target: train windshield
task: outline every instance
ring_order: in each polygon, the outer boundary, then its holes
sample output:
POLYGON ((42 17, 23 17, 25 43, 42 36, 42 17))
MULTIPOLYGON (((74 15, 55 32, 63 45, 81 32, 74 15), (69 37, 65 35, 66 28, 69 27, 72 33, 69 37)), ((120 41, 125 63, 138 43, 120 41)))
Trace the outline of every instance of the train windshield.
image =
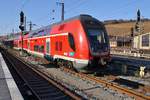
POLYGON ((102 29, 97 29, 99 28, 93 29, 95 28, 89 28, 88 30, 87 28, 87 33, 89 41, 90 47, 93 53, 94 52, 100 52, 101 51, 106 47, 107 43, 106 41, 107 41, 106 37, 105 33, 106 34, 102 29))
POLYGON ((94 43, 99 44, 107 42, 105 40, 105 39, 103 30, 97 29, 88 29, 88 35, 90 42, 90 43, 94 43))
POLYGON ((109 41, 107 33, 103 23, 102 23, 96 19, 94 18, 88 18, 82 21, 82 22, 87 36, 90 48, 90 50, 91 54, 96 56, 97 55, 102 54, 100 53, 107 52, 109 49, 109 41))

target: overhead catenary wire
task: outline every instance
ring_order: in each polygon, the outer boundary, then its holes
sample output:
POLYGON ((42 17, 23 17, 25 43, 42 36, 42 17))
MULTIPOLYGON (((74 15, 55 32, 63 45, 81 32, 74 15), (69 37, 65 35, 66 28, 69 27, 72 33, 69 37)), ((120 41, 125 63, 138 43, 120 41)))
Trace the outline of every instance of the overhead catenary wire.
MULTIPOLYGON (((49 16, 49 14, 45 14, 47 15, 41 17, 37 19, 35 20, 37 21, 41 21, 39 22, 44 21, 40 19, 43 19, 49 16)), ((75 7, 80 5, 86 1, 84 0, 79 2, 78 2, 76 6, 75 7)), ((67 6, 67 9, 68 9, 72 10, 70 9, 74 7, 72 7, 68 8, 67 6)), ((66 10, 65 13, 66 15, 66 10)), ((74 0, 74 2, 75 2, 75 1, 74 0)), ((55 9, 55 11, 56 11, 56 10, 55 9)), ((68 12, 69 11, 67 11, 67 12, 68 12)), ((65 8, 65 9, 66 9, 66 8, 65 8)))
MULTIPOLYGON (((114 17, 113 16, 117 15, 121 13, 125 13, 121 10, 124 9, 132 5, 133 4, 135 4, 135 1, 137 1, 137 0, 133 0, 133 1, 127 3, 123 5, 115 10, 111 12, 109 12, 109 15, 112 15, 109 17, 104 17, 105 19, 108 18, 110 19, 114 17)), ((89 3, 86 1, 81 1, 76 4, 76 5, 69 8, 67 8, 69 9, 65 11, 66 16, 67 15, 73 13, 74 13, 74 11, 80 8, 82 7, 80 6, 85 6, 85 4, 89 3)), ((134 7, 136 7, 135 5, 134 7)), ((85 8, 84 9, 85 11, 85 8)), ((88 8, 88 10, 89 10, 89 9, 88 8)))
MULTIPOLYGON (((74 2, 76 1, 77 3, 76 4, 74 3, 75 5, 73 6, 67 6, 71 4, 66 5, 65 10, 65 15, 68 15, 75 12, 73 11, 76 10, 80 8, 82 7, 80 6, 84 6, 88 4, 88 3, 90 3, 85 0, 80 0, 80 1, 75 0, 74 2)), ((121 7, 120 7, 114 11, 113 11, 109 13, 111 16, 111 17, 108 18, 114 18, 112 17, 112 14, 116 14, 114 15, 119 14, 118 12, 123 10, 121 9, 127 8, 125 7, 131 6, 132 3, 136 1, 137 0, 133 0, 135 1, 129 2, 121 7)), ((48 17, 49 15, 50 14, 46 14, 46 15, 37 19, 36 22, 37 20, 40 21, 44 21, 40 19, 44 19, 48 17)), ((105 17, 107 18, 109 17, 105 17)), ((122 12, 121 11, 121 13, 122 13, 122 12)))
MULTIPOLYGON (((67 16, 72 14, 73 13, 77 10, 79 9, 83 10, 85 10, 85 8, 83 9, 83 6, 87 6, 85 5, 89 4, 89 2, 85 0, 81 0, 77 1, 79 0, 75 0, 72 2, 71 0, 71 3, 67 2, 66 1, 65 8, 65 14, 66 18, 67 16), (73 3, 75 5, 70 5, 73 3)), ((109 12, 109 15, 111 15, 107 17, 107 16, 103 18, 107 18, 108 19, 109 18, 113 18, 120 13, 124 13, 123 10, 124 9, 130 6, 131 6, 132 3, 136 1, 137 0, 132 0, 134 1, 131 1, 127 3, 115 10, 111 12, 109 12)), ((48 12, 46 15, 39 18, 33 21, 39 21, 37 22, 41 21, 39 22, 44 21, 48 19, 49 19, 49 18, 50 14, 48 12)), ((26 8, 25 7, 29 2, 31 0, 25 0, 22 5, 22 8, 26 8)), ((50 18, 51 22, 52 20, 52 18, 50 18)), ((54 19, 55 19, 54 17, 53 21, 54 23, 54 19)))

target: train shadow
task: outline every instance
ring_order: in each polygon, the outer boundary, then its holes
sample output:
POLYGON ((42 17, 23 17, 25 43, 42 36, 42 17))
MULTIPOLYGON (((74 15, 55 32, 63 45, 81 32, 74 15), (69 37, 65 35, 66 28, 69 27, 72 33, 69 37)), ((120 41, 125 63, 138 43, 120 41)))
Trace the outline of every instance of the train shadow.
POLYGON ((130 87, 134 89, 138 89, 139 88, 144 87, 144 84, 143 84, 129 80, 120 78, 119 79, 115 79, 113 82, 123 85, 130 87))
POLYGON ((132 71, 127 69, 121 68, 123 67, 117 66, 117 67, 112 65, 108 65, 105 67, 100 67, 102 66, 96 67, 96 66, 91 69, 88 70, 90 70, 90 74, 94 74, 92 75, 101 77, 110 75, 117 76, 137 76, 135 74, 139 73, 138 72, 137 70, 132 70, 132 71))
POLYGON ((109 66, 109 65, 105 68, 97 68, 93 69, 93 74, 92 72, 93 76, 99 77, 103 77, 107 76, 106 79, 118 84, 126 86, 134 89, 138 89, 144 87, 144 84, 136 82, 137 81, 134 81, 122 78, 122 76, 135 76, 135 75, 130 73, 127 71, 126 73, 122 72, 122 69, 116 68, 112 67, 114 66, 109 66), (120 77, 117 77, 118 76, 120 77))
POLYGON ((46 68, 58 68, 56 64, 54 63, 49 62, 49 63, 44 64, 40 64, 40 65, 45 67, 46 68))

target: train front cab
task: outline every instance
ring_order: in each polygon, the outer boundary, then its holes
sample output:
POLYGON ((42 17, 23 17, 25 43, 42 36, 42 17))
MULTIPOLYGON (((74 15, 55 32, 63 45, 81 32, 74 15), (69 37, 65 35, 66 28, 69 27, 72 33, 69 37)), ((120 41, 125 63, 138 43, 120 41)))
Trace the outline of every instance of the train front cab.
POLYGON ((107 64, 110 60, 110 48, 108 36, 106 30, 104 26, 101 22, 94 18, 90 18, 86 20, 83 20, 82 22, 86 36, 88 41, 89 51, 89 66, 95 66, 95 67, 99 66, 103 66, 103 67, 107 65, 107 64))
POLYGON ((96 19, 90 16, 81 16, 80 21, 80 27, 78 31, 78 34, 73 34, 75 39, 75 43, 76 49, 75 53, 79 56, 76 56, 77 59, 73 62, 74 67, 79 70, 82 71, 89 69, 92 67, 105 67, 110 60, 110 48, 108 36, 105 28, 103 23, 102 23, 96 19))

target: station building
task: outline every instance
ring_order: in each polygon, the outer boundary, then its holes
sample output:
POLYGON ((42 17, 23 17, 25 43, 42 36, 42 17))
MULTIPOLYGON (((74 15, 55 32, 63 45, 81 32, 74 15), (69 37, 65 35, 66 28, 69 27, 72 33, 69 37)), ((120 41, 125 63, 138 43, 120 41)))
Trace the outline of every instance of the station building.
POLYGON ((140 50, 145 50, 150 51, 150 27, 149 29, 150 24, 150 20, 146 21, 148 20, 144 20, 138 23, 134 21, 135 22, 126 22, 122 23, 108 24, 105 25, 108 33, 109 34, 110 46, 112 48, 122 48, 123 50, 123 47, 127 48, 131 48, 137 50, 135 49, 140 50), (135 29, 139 29, 135 27, 137 26, 141 28, 138 30, 135 29))
POLYGON ((150 50, 150 32, 149 32, 147 33, 146 33, 134 36, 133 41, 133 48, 138 49, 146 50, 150 50))

